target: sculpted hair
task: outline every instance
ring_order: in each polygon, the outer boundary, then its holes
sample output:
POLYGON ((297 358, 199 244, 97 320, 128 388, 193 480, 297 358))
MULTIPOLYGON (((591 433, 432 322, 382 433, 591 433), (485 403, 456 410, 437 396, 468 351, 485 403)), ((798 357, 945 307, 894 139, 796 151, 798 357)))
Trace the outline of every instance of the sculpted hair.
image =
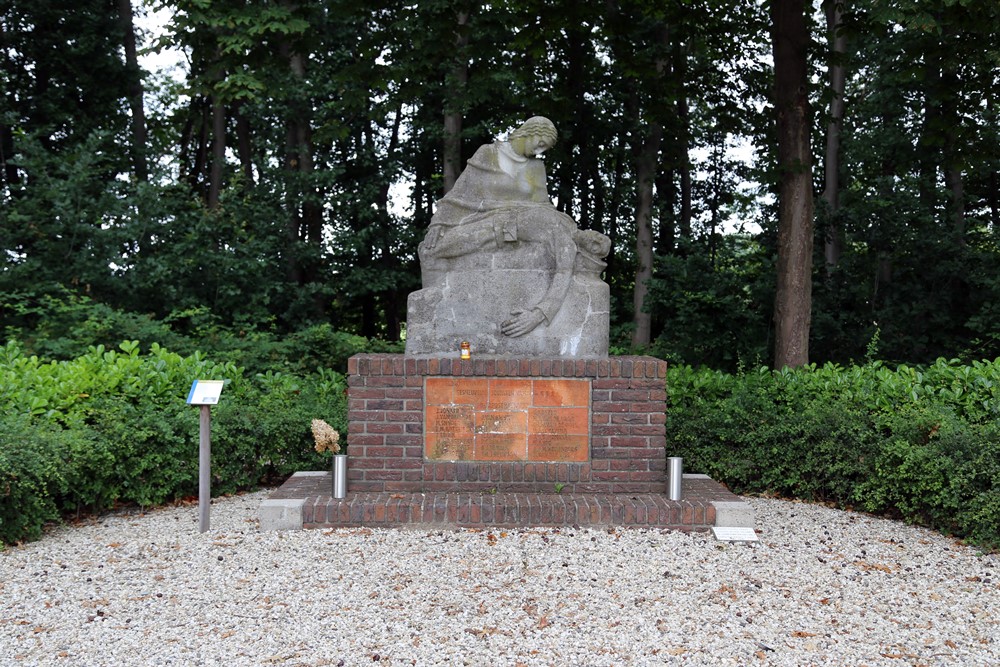
POLYGON ((535 116, 526 121, 509 135, 508 141, 522 137, 538 136, 548 140, 551 144, 555 144, 558 138, 558 134, 554 125, 549 119, 539 116, 535 116))

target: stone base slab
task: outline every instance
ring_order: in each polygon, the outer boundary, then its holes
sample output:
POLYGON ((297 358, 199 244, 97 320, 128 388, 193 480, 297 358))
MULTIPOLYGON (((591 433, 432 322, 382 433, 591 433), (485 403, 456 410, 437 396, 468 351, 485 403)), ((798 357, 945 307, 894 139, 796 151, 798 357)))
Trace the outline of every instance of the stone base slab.
POLYGON ((684 475, 683 500, 673 501, 658 493, 612 494, 593 493, 487 492, 348 492, 346 499, 336 500, 331 497, 331 481, 329 472, 301 472, 292 476, 263 502, 259 511, 261 530, 296 530, 306 528, 364 527, 381 528, 496 528, 539 527, 627 527, 706 531, 714 526, 754 527, 754 511, 750 505, 705 475, 684 475))

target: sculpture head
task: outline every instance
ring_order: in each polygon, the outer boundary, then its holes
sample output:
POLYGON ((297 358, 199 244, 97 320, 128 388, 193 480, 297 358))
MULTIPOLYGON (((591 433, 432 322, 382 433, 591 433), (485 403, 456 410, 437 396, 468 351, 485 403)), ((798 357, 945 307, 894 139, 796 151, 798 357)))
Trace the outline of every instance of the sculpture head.
POLYGON ((603 259, 609 254, 611 247, 611 242, 610 238, 594 230, 578 230, 573 233, 573 238, 577 246, 577 252, 575 266, 576 272, 598 274, 604 270, 607 266, 603 259))
POLYGON ((527 157, 540 154, 555 144, 558 138, 558 133, 553 123, 545 117, 535 116, 526 121, 509 135, 508 141, 516 152, 527 157))

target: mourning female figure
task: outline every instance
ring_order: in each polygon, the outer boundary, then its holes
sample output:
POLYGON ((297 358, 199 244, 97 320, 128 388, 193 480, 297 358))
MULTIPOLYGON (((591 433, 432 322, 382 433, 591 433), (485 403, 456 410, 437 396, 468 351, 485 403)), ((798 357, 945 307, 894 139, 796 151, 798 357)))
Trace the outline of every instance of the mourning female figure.
MULTIPOLYGON (((479 148, 451 190, 438 203, 426 235, 419 247, 424 289, 416 301, 430 299, 436 311, 436 334, 445 334, 440 346, 451 349, 453 335, 477 336, 488 350, 502 337, 517 338, 528 335, 544 323, 549 330, 556 321, 573 283, 581 232, 569 216, 557 210, 548 197, 544 163, 536 157, 555 144, 558 132, 548 119, 533 116, 507 138, 479 148), (478 316, 486 321, 465 321, 478 316)), ((599 262, 607 253, 610 243, 595 243, 591 232, 582 252, 599 262)), ((425 332, 419 328, 427 323, 427 315, 410 311, 408 315, 408 333, 416 324, 418 340, 425 332)), ((553 347, 541 339, 573 333, 560 330, 538 335, 539 344, 522 346, 524 351, 553 347)), ((433 351, 421 339, 414 353, 433 351)))

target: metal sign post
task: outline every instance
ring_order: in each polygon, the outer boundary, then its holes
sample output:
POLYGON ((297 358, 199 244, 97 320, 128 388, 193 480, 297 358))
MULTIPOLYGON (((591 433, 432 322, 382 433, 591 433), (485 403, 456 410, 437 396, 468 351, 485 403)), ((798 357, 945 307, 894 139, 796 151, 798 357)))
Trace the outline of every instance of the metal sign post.
POLYGON ((187 404, 200 406, 199 453, 199 531, 203 533, 210 529, 210 513, 211 491, 210 487, 211 473, 210 411, 210 406, 218 403, 225 381, 213 381, 195 380, 187 398, 187 404))
POLYGON ((210 488, 211 470, 210 415, 210 405, 200 405, 199 461, 199 531, 203 533, 210 529, 210 511, 211 493, 210 488))

